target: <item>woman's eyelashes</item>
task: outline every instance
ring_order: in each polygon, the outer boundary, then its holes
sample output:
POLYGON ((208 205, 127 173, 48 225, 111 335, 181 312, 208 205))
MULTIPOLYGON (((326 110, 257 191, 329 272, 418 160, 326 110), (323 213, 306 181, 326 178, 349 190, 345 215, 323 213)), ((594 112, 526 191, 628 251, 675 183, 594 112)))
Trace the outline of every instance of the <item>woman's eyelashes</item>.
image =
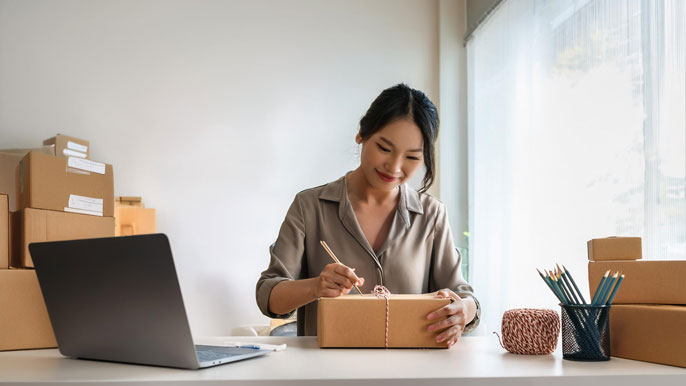
MULTIPOLYGON (((387 148, 378 143, 377 144, 378 148, 383 152, 388 153, 390 152, 390 149, 387 148)), ((409 156, 406 158, 414 161, 418 161, 421 159, 418 157, 413 156, 409 156)))
POLYGON ((389 149, 382 146, 381 144, 377 143, 378 148, 382 151, 385 152, 390 152, 390 150, 389 149))

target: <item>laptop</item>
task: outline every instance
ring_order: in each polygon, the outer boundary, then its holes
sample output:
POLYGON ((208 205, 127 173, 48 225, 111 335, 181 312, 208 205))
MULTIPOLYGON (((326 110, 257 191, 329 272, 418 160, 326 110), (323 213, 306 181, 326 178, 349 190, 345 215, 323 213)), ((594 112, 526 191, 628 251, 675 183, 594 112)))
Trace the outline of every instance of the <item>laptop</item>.
POLYGON ((168 238, 163 234, 35 243, 30 244, 29 248, 40 286, 61 354, 67 357, 191 369, 205 368, 267 354, 272 351, 255 348, 194 345, 185 309, 168 238))

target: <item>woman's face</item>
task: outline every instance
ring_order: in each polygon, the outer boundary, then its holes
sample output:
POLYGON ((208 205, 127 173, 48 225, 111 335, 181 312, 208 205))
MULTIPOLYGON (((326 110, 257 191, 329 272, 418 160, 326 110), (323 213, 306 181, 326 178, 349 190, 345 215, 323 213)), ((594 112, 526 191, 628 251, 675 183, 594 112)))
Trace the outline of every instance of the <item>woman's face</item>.
POLYGON ((391 122, 363 141, 362 137, 358 134, 356 138, 357 144, 362 143, 361 162, 360 167, 370 185, 377 189, 390 191, 410 179, 423 163, 423 140, 420 129, 411 119, 402 118, 391 122))

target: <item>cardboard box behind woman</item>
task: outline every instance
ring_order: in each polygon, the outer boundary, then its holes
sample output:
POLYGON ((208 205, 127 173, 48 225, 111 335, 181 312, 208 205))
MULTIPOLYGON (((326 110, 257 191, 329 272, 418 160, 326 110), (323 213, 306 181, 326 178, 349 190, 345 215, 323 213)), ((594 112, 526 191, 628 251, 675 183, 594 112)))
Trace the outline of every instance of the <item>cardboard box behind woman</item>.
POLYGON ((12 267, 34 267, 28 248, 29 243, 36 242, 71 240, 75 239, 109 237, 114 237, 114 217, 103 217, 31 208, 27 208, 13 214, 13 239, 12 267))
POLYGON ((90 145, 89 141, 61 134, 58 134, 54 137, 52 137, 43 141, 43 145, 54 145, 54 155, 58 157, 68 157, 73 156, 81 158, 90 158, 90 145))
POLYGON ((9 269, 11 270, 0 270, 0 351, 23 349, 49 348, 58 347, 46 308, 37 279, 35 271, 29 270, 9 269))
POLYGON ((51 156, 54 152, 54 146, 44 146, 44 147, 32 149, 12 149, 0 150, 0 192, 8 194, 9 198, 9 210, 13 212, 17 210, 18 205, 17 186, 18 177, 17 175, 18 171, 17 167, 24 157, 31 151, 37 151, 51 156))
POLYGON ((111 165, 73 157, 65 158, 51 156, 31 151, 22 161, 19 166, 19 180, 18 184, 19 208, 33 208, 86 213, 109 217, 114 217, 114 206, 113 169, 111 165))
POLYGON ((0 269, 7 269, 9 266, 9 218, 8 199, 8 195, 0 193, 0 269))
POLYGON ((114 207, 115 215, 115 236, 126 236, 156 233, 156 210, 151 208, 145 208, 140 197, 116 197, 114 207))

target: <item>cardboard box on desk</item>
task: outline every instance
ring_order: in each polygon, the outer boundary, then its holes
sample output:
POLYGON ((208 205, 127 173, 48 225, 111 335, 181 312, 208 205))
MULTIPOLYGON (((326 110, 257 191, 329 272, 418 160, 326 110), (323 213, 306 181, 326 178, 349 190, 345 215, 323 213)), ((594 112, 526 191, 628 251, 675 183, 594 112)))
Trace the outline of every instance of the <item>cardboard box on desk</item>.
MULTIPOLYGON (((349 295, 332 298, 319 298, 318 303, 318 342, 320 347, 385 347, 386 325, 386 300, 371 294, 366 295, 349 295)), ((429 294, 418 295, 392 294, 389 299, 388 330, 388 347, 405 348, 447 348, 447 344, 443 342, 439 343, 435 342, 436 332, 427 332, 427 327, 438 320, 429 321, 426 317, 429 313, 438 309, 450 303, 450 299, 441 299, 429 294)))
POLYGON ((90 157, 90 146, 89 141, 61 134, 58 134, 54 137, 52 137, 43 141, 43 145, 54 145, 54 155, 58 157, 70 157, 70 156, 89 159, 90 157))
POLYGON ((0 269, 7 269, 9 266, 9 252, 10 248, 9 246, 10 242, 9 229, 9 206, 8 195, 0 193, 0 269))
POLYGON ((686 304, 686 260, 647 260, 621 261, 600 261, 588 263, 588 273, 590 292, 592 297, 602 277, 607 270, 621 271, 625 276, 612 304, 652 303, 657 304, 686 304))
POLYGON ((18 207, 17 186, 18 177, 17 175, 18 171, 17 167, 24 157, 31 151, 37 151, 49 155, 54 154, 54 146, 44 146, 44 147, 33 149, 10 149, 0 150, 0 192, 8 194, 9 198, 9 211, 16 211, 18 207))
POLYGON ((588 260, 593 261, 618 260, 636 260, 642 258, 642 245, 640 237, 607 237, 609 238, 592 239, 587 242, 588 260))
POLYGON ((113 169, 111 165, 74 157, 65 158, 55 157, 31 151, 22 161, 19 166, 19 208, 33 208, 66 211, 110 217, 114 215, 113 169))
POLYGON ((13 245, 15 245, 12 255, 12 267, 26 267, 30 268, 34 266, 27 246, 34 242, 57 241, 90 238, 114 237, 114 218, 94 216, 73 213, 27 208, 13 214, 13 245))
POLYGON ((686 367, 686 313, 686 306, 682 305, 612 305, 610 309, 610 333, 611 355, 623 358, 677 366, 686 367))
POLYGON ((37 279, 35 270, 10 269, 8 270, 0 270, 0 351, 24 349, 52 348, 58 347, 46 308, 37 279))

